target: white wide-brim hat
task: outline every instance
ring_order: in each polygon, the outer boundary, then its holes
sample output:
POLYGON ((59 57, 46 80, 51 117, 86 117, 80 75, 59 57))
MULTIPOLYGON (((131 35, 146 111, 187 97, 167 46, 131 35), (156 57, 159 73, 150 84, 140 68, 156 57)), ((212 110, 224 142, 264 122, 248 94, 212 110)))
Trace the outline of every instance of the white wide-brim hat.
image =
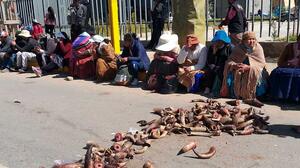
POLYGON ((31 35, 29 31, 27 30, 23 30, 17 35, 19 36, 29 38, 27 37, 31 37, 31 35))
POLYGON ((159 41, 155 49, 161 51, 171 51, 176 48, 178 47, 178 36, 175 34, 171 34, 171 32, 167 32, 163 34, 162 34, 159 39, 159 41))
POLYGON ((92 38, 93 41, 97 43, 99 43, 103 42, 104 38, 102 36, 98 35, 94 35, 92 38))

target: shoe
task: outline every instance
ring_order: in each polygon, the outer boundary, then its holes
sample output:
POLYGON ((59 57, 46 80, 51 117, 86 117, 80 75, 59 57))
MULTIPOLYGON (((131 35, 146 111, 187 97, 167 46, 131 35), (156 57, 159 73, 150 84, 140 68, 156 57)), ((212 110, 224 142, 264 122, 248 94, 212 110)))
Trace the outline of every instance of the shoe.
POLYGON ((300 134, 300 126, 296 126, 292 127, 292 130, 296 133, 300 134))
POLYGON ((203 94, 205 95, 209 95, 210 91, 211 90, 207 87, 206 87, 203 94))
POLYGON ((247 99, 243 100, 244 103, 250 105, 261 108, 261 107, 265 105, 257 99, 255 98, 253 99, 247 99))
POLYGON ((25 73, 27 70, 23 68, 22 68, 17 71, 20 73, 25 73))
POLYGON ((226 101, 226 103, 232 106, 239 106, 240 104, 240 102, 237 98, 236 100, 226 101))
POLYGON ((3 68, 5 69, 1 70, 1 73, 6 73, 11 71, 7 68, 3 68))
POLYGON ((32 69, 34 73, 35 73, 37 77, 41 77, 42 75, 42 70, 41 72, 40 68, 35 68, 37 67, 32 66, 32 69))
POLYGON ((135 77, 131 83, 131 86, 137 86, 139 83, 138 79, 136 78, 135 77))

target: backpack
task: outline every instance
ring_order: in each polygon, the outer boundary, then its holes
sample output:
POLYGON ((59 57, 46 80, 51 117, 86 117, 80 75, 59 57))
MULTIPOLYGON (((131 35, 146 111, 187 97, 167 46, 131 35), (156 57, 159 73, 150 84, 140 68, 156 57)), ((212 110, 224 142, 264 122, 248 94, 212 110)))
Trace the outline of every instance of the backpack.
POLYGON ((130 81, 132 77, 129 72, 128 70, 128 66, 126 65, 121 65, 118 70, 116 75, 114 79, 114 84, 119 85, 125 86, 129 84, 129 80, 130 81))

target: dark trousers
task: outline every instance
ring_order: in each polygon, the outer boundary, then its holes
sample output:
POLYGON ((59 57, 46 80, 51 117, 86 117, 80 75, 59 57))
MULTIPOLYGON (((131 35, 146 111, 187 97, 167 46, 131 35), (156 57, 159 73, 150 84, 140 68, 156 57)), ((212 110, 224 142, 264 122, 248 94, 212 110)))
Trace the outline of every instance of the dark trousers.
POLYGON ((60 67, 56 66, 58 65, 53 62, 51 62, 45 66, 44 65, 41 69, 44 75, 45 74, 50 73, 50 72, 59 68, 60 67))
POLYGON ((45 33, 50 34, 51 38, 53 38, 54 34, 54 30, 55 26, 53 25, 45 25, 45 33))
POLYGON ((128 69, 129 73, 134 77, 132 78, 138 78, 138 72, 145 71, 145 70, 144 66, 142 62, 134 61, 130 61, 128 64, 128 69))
POLYGON ((12 54, 11 56, 5 57, 3 55, 3 58, 0 58, 0 67, 1 69, 8 68, 13 68, 15 62, 16 54, 12 54))
POLYGON ((152 32, 151 39, 147 46, 147 48, 152 49, 156 46, 158 42, 164 27, 164 19, 158 18, 160 19, 153 19, 152 28, 152 32))

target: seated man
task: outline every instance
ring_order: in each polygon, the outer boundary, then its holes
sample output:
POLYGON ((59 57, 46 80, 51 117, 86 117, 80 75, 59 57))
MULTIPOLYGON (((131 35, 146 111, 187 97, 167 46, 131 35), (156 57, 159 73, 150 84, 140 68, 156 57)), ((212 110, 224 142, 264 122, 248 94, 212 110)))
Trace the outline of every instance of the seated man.
POLYGON ((205 70, 203 85, 205 88, 204 94, 208 94, 212 92, 214 96, 218 96, 222 84, 223 78, 223 74, 225 63, 230 55, 232 51, 233 48, 231 44, 231 41, 227 34, 224 30, 220 30, 215 33, 214 37, 211 42, 213 42, 212 43, 208 50, 206 66, 204 72, 205 70))
MULTIPOLYGON (((197 73, 201 73, 201 70, 205 67, 207 56, 207 49, 204 44, 200 44, 198 38, 194 35, 191 34, 186 37, 186 45, 183 46, 177 58, 177 61, 180 66, 179 71, 178 77, 179 79, 179 83, 186 87, 188 92, 189 92, 192 87, 195 83, 195 76, 197 73)), ((199 89, 199 83, 198 85, 198 89, 194 90, 196 91, 200 90, 199 89)))
POLYGON ((0 42, 1 40, 0 49, 0 68, 2 71, 3 72, 7 72, 11 68, 10 61, 11 63, 10 59, 12 52, 11 43, 12 45, 12 39, 11 39, 6 31, 2 31, 0 35, 0 42))
POLYGON ((119 56, 118 65, 119 68, 121 65, 127 65, 130 75, 132 75, 132 79, 131 84, 132 86, 136 86, 138 83, 138 72, 140 72, 147 71, 149 67, 150 61, 147 55, 146 51, 144 47, 140 41, 139 38, 137 38, 135 34, 128 33, 124 35, 124 48, 122 54, 119 56))
POLYGON ((96 35, 91 38, 95 41, 96 45, 96 78, 97 82, 100 82, 108 80, 113 80, 116 74, 117 68, 117 58, 113 47, 109 40, 105 39, 99 35, 96 35))
POLYGON ((145 89, 152 90, 157 91, 155 92, 166 94, 166 93, 170 93, 176 91, 177 87, 177 76, 178 68, 177 59, 179 48, 180 50, 178 43, 178 37, 176 34, 172 34, 168 32, 160 36, 160 38, 157 46, 156 47, 156 53, 155 51, 154 59, 151 63, 148 71, 146 77, 146 84, 145 89))
POLYGON ((281 99, 290 100, 298 102, 300 101, 300 34, 297 39, 297 42, 288 44, 281 55, 278 60, 278 67, 272 71, 271 75, 270 76, 270 89, 271 97, 274 99, 281 99))
POLYGON ((224 97, 233 97, 238 99, 242 98, 245 103, 255 106, 260 107, 264 105, 255 98, 258 96, 263 96, 266 92, 266 83, 267 73, 265 68, 266 64, 264 53, 261 45, 257 42, 256 37, 254 32, 246 32, 243 36, 241 44, 235 47, 232 52, 225 65, 223 76, 224 74, 220 95, 224 97))
POLYGON ((33 39, 28 30, 22 30, 20 34, 18 34, 19 38, 17 39, 23 42, 13 42, 13 44, 12 44, 14 49, 18 50, 17 55, 17 68, 20 70, 18 71, 22 73, 26 71, 27 71, 28 61, 30 59, 35 59, 37 53, 41 53, 44 51, 40 49, 41 47, 38 42, 34 39, 33 39), (26 44, 21 46, 20 46, 17 44, 26 44))

